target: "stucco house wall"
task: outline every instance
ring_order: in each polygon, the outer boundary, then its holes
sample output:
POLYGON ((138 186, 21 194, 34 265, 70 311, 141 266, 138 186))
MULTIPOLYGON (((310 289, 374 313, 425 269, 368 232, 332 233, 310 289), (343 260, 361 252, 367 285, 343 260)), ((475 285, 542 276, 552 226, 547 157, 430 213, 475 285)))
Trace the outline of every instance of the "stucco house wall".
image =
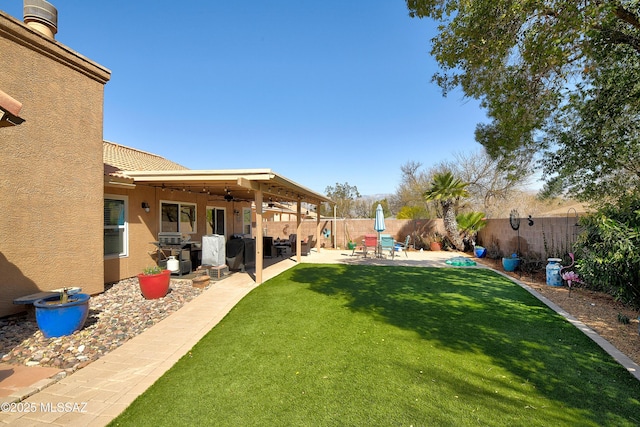
POLYGON ((12 303, 14 298, 39 291, 68 286, 79 286, 90 295, 104 290, 102 233, 103 227, 103 172, 102 159, 103 103, 104 86, 110 77, 110 71, 55 41, 44 36, 0 11, 0 88, 23 103, 21 115, 26 121, 19 126, 0 128, 0 213, 0 316, 8 315, 25 309, 12 303))
POLYGON ((210 201, 205 194, 178 191, 162 190, 161 188, 138 184, 131 188, 104 187, 104 196, 108 199, 110 195, 127 197, 128 245, 128 255, 120 257, 104 258, 104 281, 108 283, 136 276, 146 267, 157 264, 157 248, 152 242, 158 241, 157 237, 160 230, 160 222, 161 202, 170 201, 196 204, 197 217, 196 221, 197 231, 189 235, 192 241, 201 241, 203 235, 207 235, 206 226, 206 207, 214 207, 225 210, 226 224, 226 239, 230 238, 232 234, 241 233, 243 224, 242 215, 234 215, 234 210, 241 212, 243 208, 251 206, 248 202, 238 202, 210 201), (142 207, 143 202, 148 202, 150 209, 148 213, 142 207))

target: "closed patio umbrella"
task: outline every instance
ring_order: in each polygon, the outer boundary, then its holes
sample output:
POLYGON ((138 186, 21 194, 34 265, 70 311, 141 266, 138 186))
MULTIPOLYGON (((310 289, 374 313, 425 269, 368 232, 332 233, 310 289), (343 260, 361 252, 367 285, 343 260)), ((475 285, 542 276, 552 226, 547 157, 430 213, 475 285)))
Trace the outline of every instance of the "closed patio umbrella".
POLYGON ((386 229, 384 219, 384 213, 381 204, 378 204, 376 209, 374 225, 374 229, 378 234, 378 239, 377 243, 378 249, 378 256, 381 252, 380 241, 380 233, 386 229))

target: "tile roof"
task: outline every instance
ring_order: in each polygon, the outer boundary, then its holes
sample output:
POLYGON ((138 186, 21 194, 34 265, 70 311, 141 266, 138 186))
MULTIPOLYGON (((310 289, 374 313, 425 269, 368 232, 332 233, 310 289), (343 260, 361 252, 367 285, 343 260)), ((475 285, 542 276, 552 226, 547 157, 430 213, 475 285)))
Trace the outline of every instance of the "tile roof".
POLYGON ((157 155, 121 145, 107 141, 103 141, 103 153, 104 171, 105 175, 122 175, 119 171, 157 171, 180 170, 188 170, 188 168, 157 155))

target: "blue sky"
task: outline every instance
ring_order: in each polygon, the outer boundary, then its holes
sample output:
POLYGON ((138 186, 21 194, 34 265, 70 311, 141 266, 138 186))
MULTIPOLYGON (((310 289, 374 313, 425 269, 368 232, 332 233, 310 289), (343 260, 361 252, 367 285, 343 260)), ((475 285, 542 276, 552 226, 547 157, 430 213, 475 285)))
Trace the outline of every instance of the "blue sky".
MULTIPOLYGON (((50 0, 58 10, 58 41, 112 71, 112 77, 105 87, 104 139, 160 155, 192 169, 268 168, 322 194, 328 186, 347 182, 364 195, 393 193, 399 183, 401 165, 411 160, 420 162, 426 167, 453 157, 453 153, 479 150, 473 134, 476 124, 487 119, 476 101, 464 99, 460 91, 442 97, 440 89, 429 80, 438 67, 429 54, 431 38, 436 34, 434 22, 410 18, 403 0, 245 1, 190 1, 176 2, 115 0, 111 1, 50 0)), ((22 0, 3 0, 0 9, 22 20, 22 0)))

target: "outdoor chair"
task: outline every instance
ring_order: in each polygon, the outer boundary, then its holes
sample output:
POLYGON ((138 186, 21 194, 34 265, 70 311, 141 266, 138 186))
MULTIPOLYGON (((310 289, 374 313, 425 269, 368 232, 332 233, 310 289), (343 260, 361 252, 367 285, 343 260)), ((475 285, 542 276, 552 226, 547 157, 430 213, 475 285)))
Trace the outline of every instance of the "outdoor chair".
POLYGON ((380 251, 379 256, 382 257, 385 251, 389 251, 390 255, 391 255, 392 259, 394 259, 395 251, 395 241, 391 235, 384 234, 380 236, 380 251))
POLYGON ((377 244, 377 236, 374 234, 367 234, 364 239, 363 242, 363 254, 366 259, 366 257, 368 252, 371 251, 376 252, 377 244))
POLYGON ((312 246, 314 242, 314 235, 309 235, 305 241, 304 239, 301 243, 301 255, 305 256, 309 255, 312 246))
POLYGON ((296 254, 297 252, 297 234, 290 234, 289 237, 289 241, 291 248, 291 252, 292 254, 296 254))
POLYGON ((409 247, 410 235, 407 235, 405 240, 404 243, 400 242, 396 242, 395 244, 396 248, 403 250, 407 258, 408 258, 408 254, 407 251, 409 247))
POLYGON ((350 257, 356 255, 356 250, 358 249, 358 245, 357 244, 353 242, 349 242, 347 245, 348 249, 352 250, 350 257))

